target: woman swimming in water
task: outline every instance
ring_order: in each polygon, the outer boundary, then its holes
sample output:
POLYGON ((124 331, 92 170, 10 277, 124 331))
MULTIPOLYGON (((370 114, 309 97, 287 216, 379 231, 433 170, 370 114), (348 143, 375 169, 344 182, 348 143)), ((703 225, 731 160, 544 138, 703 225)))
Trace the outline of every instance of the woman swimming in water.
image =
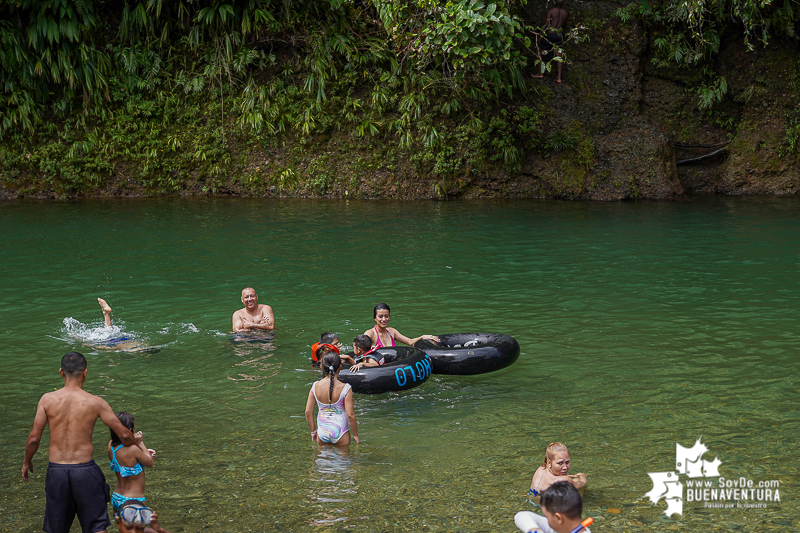
POLYGON ((351 434, 356 443, 360 443, 357 424, 353 406, 353 396, 350 384, 343 383, 338 378, 342 365, 340 356, 334 351, 330 345, 322 345, 328 350, 321 353, 320 366, 323 372, 323 378, 313 384, 309 393, 305 410, 305 415, 311 434, 311 439, 321 443, 328 443, 343 446, 349 445, 351 441, 351 434), (315 425, 313 414, 315 402, 318 409, 318 414, 315 425))
POLYGON ((553 442, 547 448, 545 454, 545 458, 541 466, 539 466, 533 476, 529 494, 530 498, 538 498, 541 493, 551 485, 560 481, 566 481, 572 484, 579 492, 582 496, 588 482, 587 474, 581 473, 573 475, 568 475, 570 464, 570 459, 569 452, 566 446, 559 442, 553 442))
POLYGON ((388 305, 384 303, 379 303, 374 307, 373 316, 375 323, 374 327, 364 332, 364 334, 370 337, 374 348, 395 346, 395 340, 411 346, 418 341, 422 339, 431 340, 439 342, 439 338, 433 335, 424 335, 411 339, 403 335, 394 328, 388 327, 390 316, 390 309, 388 305))
MULTIPOLYGON (((143 471, 145 467, 152 467, 154 463, 155 450, 146 448, 142 440, 142 431, 134 433, 137 444, 132 446, 124 446, 115 432, 111 429, 111 439, 108 445, 108 453, 111 469, 116 475, 117 480, 111 500, 113 509, 118 511, 123 503, 133 500, 144 503, 145 499, 144 494, 145 477, 143 471)), ((121 423, 132 432, 135 430, 134 417, 125 411, 115 414, 121 423)))

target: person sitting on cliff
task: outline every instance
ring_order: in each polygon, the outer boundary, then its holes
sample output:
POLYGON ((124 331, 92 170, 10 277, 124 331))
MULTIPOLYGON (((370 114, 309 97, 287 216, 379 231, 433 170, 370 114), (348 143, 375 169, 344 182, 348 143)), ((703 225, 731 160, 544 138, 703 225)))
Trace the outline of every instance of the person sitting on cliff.
POLYGON ((553 442, 547 447, 544 460, 542 464, 535 472, 533 476, 529 492, 529 496, 533 498, 538 498, 543 491, 553 484, 562 481, 570 483, 582 494, 585 489, 588 482, 588 478, 585 473, 580 473, 573 475, 567 475, 570 468, 570 459, 569 452, 566 446, 559 442, 553 442))
POLYGON ((383 365, 385 363, 384 356, 377 351, 378 347, 373 348, 371 339, 366 335, 362 334, 354 338, 353 344, 356 363, 350 368, 351 372, 356 372, 365 367, 371 367, 383 365))
POLYGON ((258 296, 253 288, 247 287, 242 291, 241 300, 245 307, 233 313, 232 318, 232 327, 234 332, 267 331, 271 331, 275 329, 274 313, 270 305, 258 304, 258 296))
POLYGON ((546 55, 555 49, 555 55, 557 66, 557 71, 556 82, 561 84, 562 66, 562 53, 560 47, 563 43, 563 28, 568 17, 568 13, 563 7, 564 0, 556 0, 555 7, 548 10, 545 23, 543 29, 545 32, 545 38, 537 37, 537 55, 539 72, 533 75, 533 78, 543 78, 543 73, 546 67, 545 63, 542 59, 542 50, 546 55))

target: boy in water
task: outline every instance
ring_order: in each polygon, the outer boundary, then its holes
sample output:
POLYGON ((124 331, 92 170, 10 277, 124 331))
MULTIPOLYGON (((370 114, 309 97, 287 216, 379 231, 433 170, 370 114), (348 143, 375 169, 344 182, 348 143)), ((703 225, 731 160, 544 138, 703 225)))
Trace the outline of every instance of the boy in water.
POLYGON ((541 493, 540 504, 544 516, 538 515, 529 511, 521 511, 515 515, 515 523, 519 530, 525 533, 569 533, 576 531, 591 533, 590 529, 582 527, 582 500, 579 492, 573 485, 565 481, 560 481, 553 484, 541 493))
MULTIPOLYGON (((320 349, 323 345, 327 344, 334 348, 334 351, 338 354, 342 346, 342 344, 336 334, 328 332, 321 334, 319 342, 315 343, 311 348, 313 366, 318 366, 320 359, 320 349)), ((346 355, 340 356, 342 359, 350 364, 354 363, 353 359, 346 355)))
POLYGON ((371 350, 372 342, 369 336, 363 334, 358 336, 353 340, 354 352, 358 362, 351 367, 351 372, 356 372, 364 367, 370 367, 383 365, 385 363, 383 355, 377 352, 377 347, 371 350))

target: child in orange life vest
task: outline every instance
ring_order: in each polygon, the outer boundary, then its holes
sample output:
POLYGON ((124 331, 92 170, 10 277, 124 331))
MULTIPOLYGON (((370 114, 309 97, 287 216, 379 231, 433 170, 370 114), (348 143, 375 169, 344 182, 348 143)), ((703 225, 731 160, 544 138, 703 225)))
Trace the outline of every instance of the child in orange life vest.
POLYGON ((342 345, 337 335, 333 333, 326 332, 321 334, 319 342, 312 345, 311 349, 312 359, 312 363, 315 367, 319 366, 321 349, 326 344, 331 346, 336 353, 338 354, 342 345))

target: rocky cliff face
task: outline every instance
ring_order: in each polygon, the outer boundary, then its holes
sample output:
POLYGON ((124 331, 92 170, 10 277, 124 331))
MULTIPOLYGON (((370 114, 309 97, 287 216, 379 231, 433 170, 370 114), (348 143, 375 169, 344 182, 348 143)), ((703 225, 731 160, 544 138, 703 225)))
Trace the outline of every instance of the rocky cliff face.
MULTIPOLYGON (((698 111, 698 96, 691 88, 699 85, 700 73, 655 68, 652 62, 650 36, 640 23, 625 24, 613 15, 619 4, 606 2, 568 2, 564 5, 570 11, 570 25, 586 26, 590 41, 565 47, 570 62, 564 66, 563 84, 555 83, 553 74, 546 74, 540 91, 547 98, 548 114, 547 126, 552 129, 578 129, 592 148, 589 161, 579 162, 578 149, 565 150, 552 155, 527 154, 521 179, 529 182, 531 191, 542 195, 605 200, 632 198, 672 198, 688 193, 751 194, 796 194, 800 186, 798 130, 786 133, 800 118, 800 63, 798 51, 786 43, 775 42, 749 53, 740 41, 725 43, 712 67, 728 80, 728 92, 724 101, 710 111, 698 111), (700 159, 693 163, 675 165, 681 160, 700 159), (701 157, 713 152, 717 154, 705 160, 701 157)), ((530 22, 543 22, 546 8, 540 4, 529 9, 530 22)))

